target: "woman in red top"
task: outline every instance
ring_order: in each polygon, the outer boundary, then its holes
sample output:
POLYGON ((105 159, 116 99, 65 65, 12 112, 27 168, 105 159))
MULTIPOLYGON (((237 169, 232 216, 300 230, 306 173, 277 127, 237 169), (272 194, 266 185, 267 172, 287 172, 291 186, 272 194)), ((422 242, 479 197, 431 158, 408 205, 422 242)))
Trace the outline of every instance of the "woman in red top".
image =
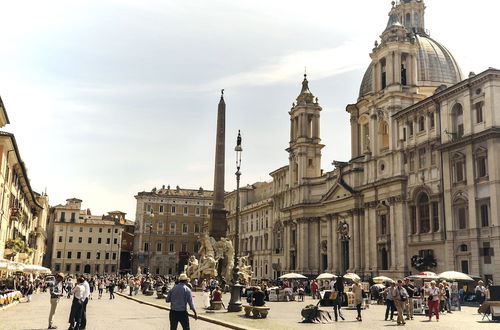
POLYGON ((212 300, 210 301, 222 301, 222 294, 221 290, 219 286, 217 286, 215 290, 212 293, 212 300))

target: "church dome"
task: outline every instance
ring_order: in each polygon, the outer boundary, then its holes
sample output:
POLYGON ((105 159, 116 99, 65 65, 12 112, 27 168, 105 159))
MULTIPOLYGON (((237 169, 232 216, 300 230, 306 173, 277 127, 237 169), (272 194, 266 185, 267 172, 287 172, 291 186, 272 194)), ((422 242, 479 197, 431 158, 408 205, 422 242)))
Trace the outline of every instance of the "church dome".
MULTIPOLYGON (((417 78, 419 87, 428 87, 444 85, 453 85, 463 80, 461 71, 456 61, 450 52, 442 45, 428 36, 423 34, 414 34, 415 40, 419 47, 417 55, 417 78)), ((361 84, 359 96, 360 98, 368 94, 373 92, 374 66, 372 62, 366 71, 361 84)))

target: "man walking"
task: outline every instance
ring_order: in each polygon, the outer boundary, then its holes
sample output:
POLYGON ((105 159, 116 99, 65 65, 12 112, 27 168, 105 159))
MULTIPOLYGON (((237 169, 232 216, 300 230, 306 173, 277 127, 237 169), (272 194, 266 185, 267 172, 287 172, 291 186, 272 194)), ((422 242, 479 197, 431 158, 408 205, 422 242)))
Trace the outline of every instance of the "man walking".
POLYGON ((86 316, 86 310, 90 295, 90 286, 87 280, 87 279, 84 278, 83 286, 85 287, 85 291, 83 295, 82 312, 81 317, 80 330, 85 330, 87 321, 86 316))
POLYGON ((415 292, 415 288, 410 282, 408 278, 407 277, 404 281, 404 285, 403 286, 408 294, 408 298, 406 302, 405 307, 407 313, 406 316, 406 320, 413 320, 414 311, 413 308, 414 308, 413 303, 413 296, 415 292))
POLYGON ((197 320, 197 313, 194 306, 192 298, 192 293, 190 289, 187 285, 189 279, 186 274, 181 274, 179 277, 179 283, 174 286, 169 292, 166 298, 166 302, 171 302, 171 310, 169 315, 170 323, 170 330, 176 330, 179 322, 184 330, 189 330, 189 316, 187 310, 187 304, 189 304, 190 309, 193 311, 195 320, 197 320))
POLYGON ((63 296, 63 285, 62 283, 64 278, 64 274, 60 273, 55 276, 56 280, 54 284, 50 284, 50 302, 51 306, 49 316, 49 324, 48 329, 57 329, 57 326, 53 325, 53 317, 55 313, 60 297, 63 296))

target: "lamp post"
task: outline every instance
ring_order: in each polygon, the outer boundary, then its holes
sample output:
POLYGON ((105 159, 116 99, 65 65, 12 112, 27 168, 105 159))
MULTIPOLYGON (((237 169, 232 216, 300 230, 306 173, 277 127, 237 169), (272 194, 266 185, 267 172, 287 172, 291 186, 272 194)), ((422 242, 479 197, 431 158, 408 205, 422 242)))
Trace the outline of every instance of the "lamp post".
POLYGON ((147 272, 148 274, 151 273, 150 266, 150 261, 151 251, 152 245, 151 247, 151 242, 152 226, 153 228, 152 221, 155 213, 151 212, 150 217, 151 223, 147 224, 146 223, 146 228, 149 228, 149 232, 148 249, 147 253, 148 251, 147 257, 148 255, 148 261, 147 265, 148 267, 147 272))
POLYGON ((235 148, 236 156, 236 168, 237 170, 235 174, 236 176, 237 187, 236 192, 236 208, 234 232, 234 263, 232 272, 233 274, 231 292, 231 296, 230 301, 227 308, 228 312, 239 312, 242 310, 241 295, 241 291, 242 287, 239 283, 239 268, 238 264, 239 244, 239 229, 240 207, 240 201, 239 188, 241 172, 240 173, 241 161, 241 154, 242 150, 241 143, 242 141, 240 131, 238 131, 237 143, 235 148))

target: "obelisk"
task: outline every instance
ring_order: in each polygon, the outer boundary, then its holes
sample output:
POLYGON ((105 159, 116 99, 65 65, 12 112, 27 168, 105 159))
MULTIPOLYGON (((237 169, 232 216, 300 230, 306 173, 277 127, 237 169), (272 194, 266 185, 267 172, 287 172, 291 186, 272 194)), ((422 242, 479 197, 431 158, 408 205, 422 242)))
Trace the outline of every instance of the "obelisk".
POLYGON ((224 208, 224 192, 225 153, 225 104, 223 96, 224 89, 221 92, 221 97, 218 106, 217 121, 216 144, 215 159, 214 182, 214 200, 212 208, 211 220, 209 224, 209 234, 218 241, 222 237, 226 237, 227 227, 227 221, 226 216, 227 212, 224 208))

